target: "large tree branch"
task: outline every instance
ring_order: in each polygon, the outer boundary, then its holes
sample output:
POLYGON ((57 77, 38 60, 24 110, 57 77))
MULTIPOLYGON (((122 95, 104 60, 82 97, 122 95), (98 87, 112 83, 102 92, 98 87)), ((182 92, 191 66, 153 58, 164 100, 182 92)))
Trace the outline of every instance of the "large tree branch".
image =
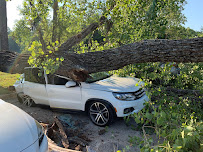
MULTIPOLYGON (((123 67, 127 65, 136 63, 155 62, 181 62, 185 63, 190 62, 203 62, 203 37, 199 38, 180 40, 146 40, 130 44, 124 45, 120 47, 102 51, 85 53, 81 54, 64 52, 59 53, 59 56, 63 56, 65 60, 64 60, 62 64, 59 68, 57 72, 59 74, 70 77, 77 81, 83 81, 87 78, 89 73, 104 71, 115 70, 123 67)), ((26 66, 28 66, 27 61, 29 54, 21 54, 19 57, 16 53, 8 52, 10 51, 0 52, 0 63, 1 67, 11 65, 16 58, 17 60, 15 66, 12 66, 14 70, 18 69, 22 69, 26 66)))
POLYGON ((60 46, 59 51, 67 52, 70 49, 75 45, 80 42, 88 35, 92 32, 94 31, 106 21, 106 18, 103 16, 101 17, 99 22, 96 22, 91 24, 81 32, 78 34, 74 36, 73 36, 70 38, 60 46))
POLYGON ((121 68, 127 65, 136 63, 155 62, 185 62, 183 63, 190 62, 203 62, 203 37, 199 38, 180 40, 146 40, 139 42, 125 45, 120 47, 102 51, 96 52, 83 53, 83 54, 70 53, 62 54, 65 60, 58 70, 58 74, 68 75, 78 81, 85 80, 89 73, 114 70, 121 68))

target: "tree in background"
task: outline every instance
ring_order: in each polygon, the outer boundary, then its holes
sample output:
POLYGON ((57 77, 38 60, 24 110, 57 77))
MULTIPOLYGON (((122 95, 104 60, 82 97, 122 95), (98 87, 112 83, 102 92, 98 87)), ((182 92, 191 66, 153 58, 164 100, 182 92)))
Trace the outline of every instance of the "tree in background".
MULTIPOLYGON (((159 0, 147 0, 143 1, 139 0, 105 0, 103 1, 99 0, 95 1, 87 0, 82 1, 76 0, 67 1, 67 0, 54 1, 50 0, 39 1, 33 0, 24 0, 23 7, 21 10, 21 14, 25 17, 18 22, 14 31, 15 35, 22 39, 28 35, 33 38, 24 40, 24 47, 27 52, 27 46, 31 45, 32 41, 37 40, 42 44, 43 51, 53 42, 58 41, 60 45, 69 38, 82 30, 92 23, 99 20, 102 15, 107 18, 104 24, 97 29, 92 31, 86 39, 80 45, 85 44, 88 49, 84 52, 95 50, 94 38, 95 34, 100 32, 101 37, 105 38, 105 48, 110 48, 145 39, 163 38, 172 39, 174 34, 177 33, 173 30, 169 30, 174 27, 178 27, 185 22, 185 18, 181 12, 185 3, 185 0, 180 1, 176 0, 165 1, 159 0), (22 33, 24 28, 26 35, 18 33, 21 31, 22 33), (21 21, 23 28, 18 25, 21 21), (92 49, 91 46, 94 46, 92 49)), ((23 43, 16 42, 20 45, 23 43)), ((78 45, 76 48, 80 48, 78 45)))
POLYGON ((53 42, 58 41, 60 45, 66 41, 70 37, 78 33, 92 23, 99 20, 102 15, 106 17, 107 19, 104 24, 91 32, 89 34, 80 44, 76 45, 72 51, 88 52, 115 47, 145 39, 181 39, 195 37, 197 32, 185 28, 180 25, 184 23, 185 18, 181 12, 185 3, 185 0, 180 1, 174 0, 167 1, 153 0, 149 0, 141 1, 137 0, 125 1, 121 0, 121 1, 108 0, 104 1, 71 1, 62 0, 60 1, 54 0, 56 1, 47 0, 38 2, 34 0, 25 0, 23 4, 23 8, 21 9, 22 19, 16 23, 12 36, 20 46, 23 52, 27 52, 33 41, 38 40, 42 45, 43 50, 46 50, 53 42))
POLYGON ((10 28, 8 28, 8 40, 9 46, 9 50, 12 51, 20 53, 21 51, 19 46, 15 41, 11 34, 12 30, 11 32, 10 28))
POLYGON ((4 0, 0 0, 0 51, 4 50, 8 50, 9 48, 8 44, 8 40, 7 25, 7 20, 6 5, 6 1, 4 0))

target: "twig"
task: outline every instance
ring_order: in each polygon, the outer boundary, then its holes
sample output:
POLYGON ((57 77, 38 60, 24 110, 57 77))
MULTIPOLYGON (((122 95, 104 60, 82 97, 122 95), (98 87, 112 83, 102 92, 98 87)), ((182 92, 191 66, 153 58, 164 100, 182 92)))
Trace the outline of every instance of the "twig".
POLYGON ((149 142, 147 141, 148 139, 146 135, 145 128, 144 130, 145 125, 143 125, 142 128, 145 140, 145 143, 146 141, 149 145, 149 142))

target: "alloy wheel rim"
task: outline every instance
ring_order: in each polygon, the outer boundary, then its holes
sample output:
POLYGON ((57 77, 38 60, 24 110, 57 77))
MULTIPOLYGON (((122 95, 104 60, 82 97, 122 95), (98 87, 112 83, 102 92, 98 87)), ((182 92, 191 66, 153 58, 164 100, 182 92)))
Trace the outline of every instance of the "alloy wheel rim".
POLYGON ((93 122, 99 125, 103 125, 107 124, 107 123, 109 120, 109 112, 106 106, 103 104, 99 102, 96 102, 92 104, 90 108, 90 116, 93 122))
POLYGON ((22 97, 23 103, 23 105, 25 105, 29 107, 31 107, 34 101, 28 96, 27 95, 23 95, 22 97))

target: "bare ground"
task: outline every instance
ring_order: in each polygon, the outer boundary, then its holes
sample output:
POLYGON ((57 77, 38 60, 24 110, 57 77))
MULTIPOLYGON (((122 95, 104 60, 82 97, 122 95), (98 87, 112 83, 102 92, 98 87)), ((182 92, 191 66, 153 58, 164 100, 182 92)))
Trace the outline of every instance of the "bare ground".
POLYGON ((132 145, 132 144, 128 142, 130 138, 131 137, 136 136, 141 138, 140 132, 136 130, 136 124, 132 119, 127 126, 124 120, 120 118, 116 120, 113 124, 107 127, 99 127, 93 124, 85 113, 82 112, 78 113, 70 113, 66 111, 65 113, 61 111, 55 111, 51 109, 37 106, 35 107, 27 107, 22 104, 18 102, 17 98, 14 96, 9 96, 9 99, 8 97, 4 99, 5 101, 15 105, 16 106, 20 108, 29 114, 34 118, 40 122, 40 123, 51 124, 54 122, 54 116, 66 118, 70 119, 72 121, 78 122, 76 127, 79 127, 81 133, 85 134, 87 138, 88 138, 92 141, 87 142, 91 149, 97 152, 115 152, 118 150, 124 150, 125 148, 125 152, 134 152, 139 151, 139 149, 136 145, 132 145))

